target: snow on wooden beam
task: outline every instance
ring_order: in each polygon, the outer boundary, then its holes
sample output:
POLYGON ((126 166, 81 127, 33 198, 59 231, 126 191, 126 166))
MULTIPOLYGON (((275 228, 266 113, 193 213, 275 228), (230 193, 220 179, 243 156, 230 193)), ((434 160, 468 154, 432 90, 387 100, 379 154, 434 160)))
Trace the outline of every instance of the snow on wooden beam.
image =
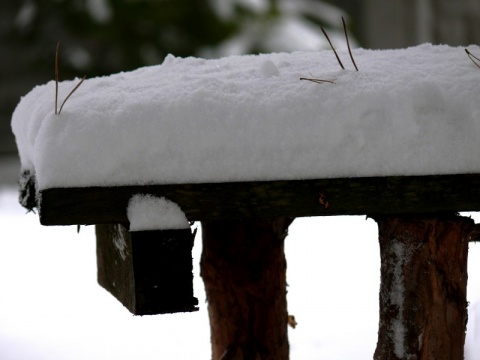
POLYGON ((103 224, 96 226, 98 282, 118 300, 131 312, 136 315, 147 315, 182 312, 190 312, 198 310, 197 306, 198 300, 193 296, 192 251, 194 234, 189 229, 144 231, 130 232, 123 224, 103 224))
POLYGON ((190 221, 203 220, 278 217, 285 216, 294 217, 334 215, 413 214, 468 211, 480 211, 480 174, 459 174, 453 175, 367 177, 306 180, 246 182, 195 184, 132 186, 65 188, 46 189, 39 192, 40 206, 40 220, 43 225, 95 224, 106 223, 128 223, 125 210, 132 195, 142 193, 167 198, 179 205, 190 221))

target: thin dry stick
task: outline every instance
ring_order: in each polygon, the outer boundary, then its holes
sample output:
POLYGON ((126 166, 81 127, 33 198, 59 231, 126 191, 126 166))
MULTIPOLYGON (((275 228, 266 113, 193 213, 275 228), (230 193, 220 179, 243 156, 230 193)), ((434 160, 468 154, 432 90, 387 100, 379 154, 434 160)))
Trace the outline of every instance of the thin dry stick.
POLYGON ((55 59, 55 114, 59 113, 57 112, 58 106, 57 108, 58 102, 58 80, 59 76, 58 67, 58 55, 60 42, 57 42, 56 48, 55 59))
POLYGON ((305 80, 313 82, 320 84, 325 83, 330 83, 335 84, 335 82, 330 80, 325 80, 313 78, 302 78, 304 77, 300 78, 300 80, 305 80))
POLYGON ((353 64, 356 70, 357 72, 358 70, 358 68, 354 60, 351 50, 349 42, 349 40, 346 25, 343 15, 342 17, 342 21, 344 30, 347 43, 347 45, 350 57, 353 64))
POLYGON ((324 30, 322 26, 321 29, 326 38, 330 45, 330 46, 332 49, 333 50, 338 62, 343 70, 345 70, 345 69, 339 57, 330 40, 325 30, 324 30))
POLYGON ((477 57, 471 53, 470 53, 468 49, 465 49, 465 50, 467 54, 471 60, 476 66, 480 68, 479 62, 478 64, 475 60, 478 60, 476 61, 480 62, 480 58, 477 57))
POLYGON ((61 106, 59 111, 58 112, 59 115, 63 107, 66 102, 70 97, 79 87, 82 84, 86 77, 86 74, 80 81, 72 90, 67 96, 63 102, 61 106))
POLYGON ((61 111, 66 102, 70 97, 78 88, 83 82, 85 80, 86 76, 86 74, 80 81, 72 90, 67 96, 62 103, 60 108, 57 112, 58 106, 58 91, 59 73, 58 58, 59 48, 60 42, 57 42, 55 57, 55 114, 60 114, 61 111))

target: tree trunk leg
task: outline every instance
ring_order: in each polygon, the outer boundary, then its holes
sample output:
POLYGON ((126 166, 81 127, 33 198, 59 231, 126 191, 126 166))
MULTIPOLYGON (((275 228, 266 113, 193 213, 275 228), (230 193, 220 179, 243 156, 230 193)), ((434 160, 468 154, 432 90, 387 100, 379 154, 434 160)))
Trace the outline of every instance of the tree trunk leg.
POLYGON ((433 216, 401 216, 377 217, 381 257, 380 316, 377 348, 373 357, 377 360, 396 359, 415 360, 463 360, 467 315, 467 304, 466 297, 468 242, 474 231, 474 221, 468 218, 453 215, 433 216))
POLYGON ((287 327, 286 276, 286 261, 284 251, 284 241, 289 226, 293 220, 288 218, 267 219, 207 221, 202 222, 203 242, 203 251, 201 261, 201 275, 205 285, 211 329, 212 356, 214 360, 240 359, 285 360, 289 358, 289 349, 287 327))

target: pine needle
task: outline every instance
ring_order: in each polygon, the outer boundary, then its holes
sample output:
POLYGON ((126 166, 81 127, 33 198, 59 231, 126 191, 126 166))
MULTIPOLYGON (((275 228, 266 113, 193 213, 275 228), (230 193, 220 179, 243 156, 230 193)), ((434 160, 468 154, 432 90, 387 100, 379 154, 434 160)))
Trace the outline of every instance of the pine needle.
POLYGON ((328 35, 325 30, 324 30, 322 26, 321 29, 326 38, 330 45, 330 46, 334 52, 335 55, 338 62, 343 70, 345 70, 345 69, 337 53, 332 44, 328 35))
POLYGON ((70 97, 79 87, 82 84, 86 77, 86 74, 79 82, 70 92, 64 100, 61 105, 59 110, 57 112, 58 106, 58 93, 59 73, 58 58, 60 42, 57 42, 55 57, 55 114, 60 114, 66 102, 70 97))
POLYGON ((313 78, 305 78, 303 77, 299 79, 313 82, 320 84, 325 83, 330 83, 335 84, 335 82, 330 80, 325 80, 313 78))
POLYGON ((57 110, 58 108, 58 81, 59 77, 58 64, 58 55, 60 42, 57 42, 55 56, 55 114, 58 114, 57 110))
POLYGON ((70 97, 79 87, 82 84, 86 77, 86 75, 85 75, 66 97, 61 106, 59 111, 58 112, 59 115, 61 111, 66 102, 70 97))
POLYGON ((478 67, 480 68, 480 58, 477 57, 471 53, 470 52, 468 49, 465 49, 465 51, 469 57, 472 62, 478 67))
POLYGON ((350 46, 349 41, 346 25, 343 15, 342 17, 342 21, 345 35, 347 43, 347 45, 350 57, 353 64, 356 70, 357 72, 358 70, 358 68, 354 60, 350 46))

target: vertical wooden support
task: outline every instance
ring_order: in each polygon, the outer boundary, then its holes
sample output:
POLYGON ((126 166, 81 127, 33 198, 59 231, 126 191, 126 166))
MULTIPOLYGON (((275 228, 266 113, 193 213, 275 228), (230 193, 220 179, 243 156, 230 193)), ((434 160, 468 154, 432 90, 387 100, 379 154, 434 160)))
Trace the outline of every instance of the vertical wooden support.
POLYGON ((380 315, 377 347, 373 358, 377 360, 432 360, 463 360, 463 356, 467 317, 467 306, 466 295, 468 242, 474 231, 474 222, 468 218, 453 215, 433 216, 403 216, 377 217, 381 256, 380 315))
POLYGON ((129 232, 123 224, 103 224, 96 225, 98 282, 135 315, 149 315, 165 313, 186 312, 197 311, 198 300, 193 296, 192 251, 194 234, 188 229, 129 232))
POLYGON ((201 274, 204 281, 208 303, 211 332, 212 356, 214 360, 240 359, 285 360, 289 358, 289 349, 287 327, 286 276, 286 261, 284 251, 284 240, 292 219, 278 218, 274 219, 264 219, 217 221, 202 221, 203 241, 203 252, 201 260, 201 274))

